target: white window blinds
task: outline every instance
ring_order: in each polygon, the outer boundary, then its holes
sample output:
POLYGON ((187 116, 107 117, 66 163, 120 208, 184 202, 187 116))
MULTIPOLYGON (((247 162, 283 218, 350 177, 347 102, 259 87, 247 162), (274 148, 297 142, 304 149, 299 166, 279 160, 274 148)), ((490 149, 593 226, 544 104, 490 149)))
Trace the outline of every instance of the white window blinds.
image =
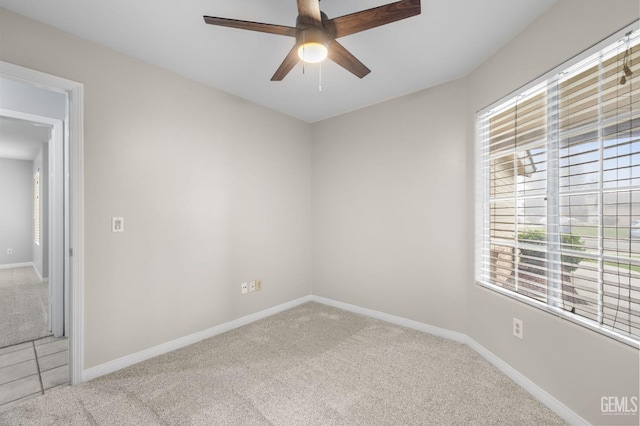
POLYGON ((626 36, 576 63, 564 66, 517 95, 479 113, 477 119, 477 223, 476 276, 477 282, 508 295, 563 316, 635 346, 640 342, 640 79, 640 35, 630 32, 626 36))

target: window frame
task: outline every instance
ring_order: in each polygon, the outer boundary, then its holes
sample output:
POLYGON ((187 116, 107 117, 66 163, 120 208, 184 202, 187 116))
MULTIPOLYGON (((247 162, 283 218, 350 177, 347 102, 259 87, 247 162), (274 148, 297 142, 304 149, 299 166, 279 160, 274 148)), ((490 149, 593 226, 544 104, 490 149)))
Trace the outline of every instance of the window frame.
MULTIPOLYGON (((549 299, 544 302, 503 287, 482 278, 491 277, 491 272, 487 273, 486 260, 483 256, 490 252, 492 243, 491 230, 491 210, 490 206, 491 192, 490 181, 491 169, 490 162, 484 163, 489 157, 489 145, 487 135, 488 121, 485 117, 499 107, 501 111, 505 111, 511 106, 507 103, 512 101, 515 106, 517 97, 531 96, 542 87, 546 90, 552 86, 551 81, 557 81, 562 72, 567 72, 587 58, 618 41, 631 31, 637 32, 640 28, 640 20, 629 25, 523 86, 477 112, 475 118, 475 190, 476 198, 475 209, 476 213, 475 234, 475 265, 474 276, 476 285, 493 291, 594 331, 636 348, 640 348, 640 336, 630 336, 608 328, 593 320, 571 312, 549 299)), ((557 175, 560 170, 558 164, 548 164, 549 173, 557 175)), ((547 292, 554 290, 554 283, 547 283, 547 292)), ((514 237, 514 251, 518 251, 518 238, 514 237)), ((602 212, 600 212, 599 230, 602 226, 602 212)), ((556 202, 561 198, 561 194, 556 194, 556 202)), ((547 241, 544 251, 552 243, 547 241)), ((553 206, 552 211, 558 212, 557 206, 553 206)), ((545 148, 549 149, 549 143, 545 143, 545 148)), ((559 223, 559 216, 553 220, 559 223)), ((547 130, 547 134, 553 130, 547 130)), ((517 155, 517 150, 513 152, 517 155)))

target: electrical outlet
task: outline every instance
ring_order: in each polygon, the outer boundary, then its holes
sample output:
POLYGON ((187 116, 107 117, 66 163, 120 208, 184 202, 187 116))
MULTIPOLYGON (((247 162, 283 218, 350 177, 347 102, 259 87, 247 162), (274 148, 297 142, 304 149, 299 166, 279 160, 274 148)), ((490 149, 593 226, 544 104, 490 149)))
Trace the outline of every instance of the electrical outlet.
POLYGON ((7 254, 9 255, 13 254, 13 249, 11 248, 7 248, 7 254))
POLYGON ((248 293, 248 283, 244 282, 241 285, 241 293, 244 294, 248 293))
POLYGON ((255 280, 255 291, 261 291, 262 287, 261 281, 259 280, 255 280))
POLYGON ((523 321, 514 317, 513 320, 513 335, 518 338, 523 339, 523 321))
POLYGON ((253 292, 256 291, 256 281, 254 280, 249 283, 249 292, 253 292))

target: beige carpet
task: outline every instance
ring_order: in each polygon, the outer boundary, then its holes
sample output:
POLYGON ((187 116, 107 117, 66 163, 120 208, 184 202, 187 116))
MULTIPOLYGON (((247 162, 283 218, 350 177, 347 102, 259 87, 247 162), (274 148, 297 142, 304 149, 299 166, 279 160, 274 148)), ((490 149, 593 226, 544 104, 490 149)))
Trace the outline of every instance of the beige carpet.
POLYGON ((463 424, 548 425, 563 424, 562 420, 470 349, 464 345, 315 303, 308 303, 285 312, 75 387, 63 387, 0 414, 0 424, 5 425, 304 425, 430 425, 463 424))
POLYGON ((18 268, 0 269, 0 348, 45 337, 52 334, 48 328, 48 311, 49 307, 48 296, 48 285, 41 282, 32 266, 18 268))

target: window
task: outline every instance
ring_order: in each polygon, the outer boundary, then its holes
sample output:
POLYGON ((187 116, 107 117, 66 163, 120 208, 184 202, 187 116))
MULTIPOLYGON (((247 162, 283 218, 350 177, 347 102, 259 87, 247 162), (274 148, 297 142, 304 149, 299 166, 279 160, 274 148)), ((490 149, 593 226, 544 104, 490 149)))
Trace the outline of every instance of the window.
POLYGON ((476 124, 477 151, 476 162, 477 178, 476 279, 479 284, 564 317, 636 347, 640 345, 640 79, 640 32, 629 32, 597 52, 562 66, 510 97, 478 113, 476 124))
POLYGON ((33 182, 33 240, 36 245, 40 245, 40 176, 39 171, 34 175, 33 182))

